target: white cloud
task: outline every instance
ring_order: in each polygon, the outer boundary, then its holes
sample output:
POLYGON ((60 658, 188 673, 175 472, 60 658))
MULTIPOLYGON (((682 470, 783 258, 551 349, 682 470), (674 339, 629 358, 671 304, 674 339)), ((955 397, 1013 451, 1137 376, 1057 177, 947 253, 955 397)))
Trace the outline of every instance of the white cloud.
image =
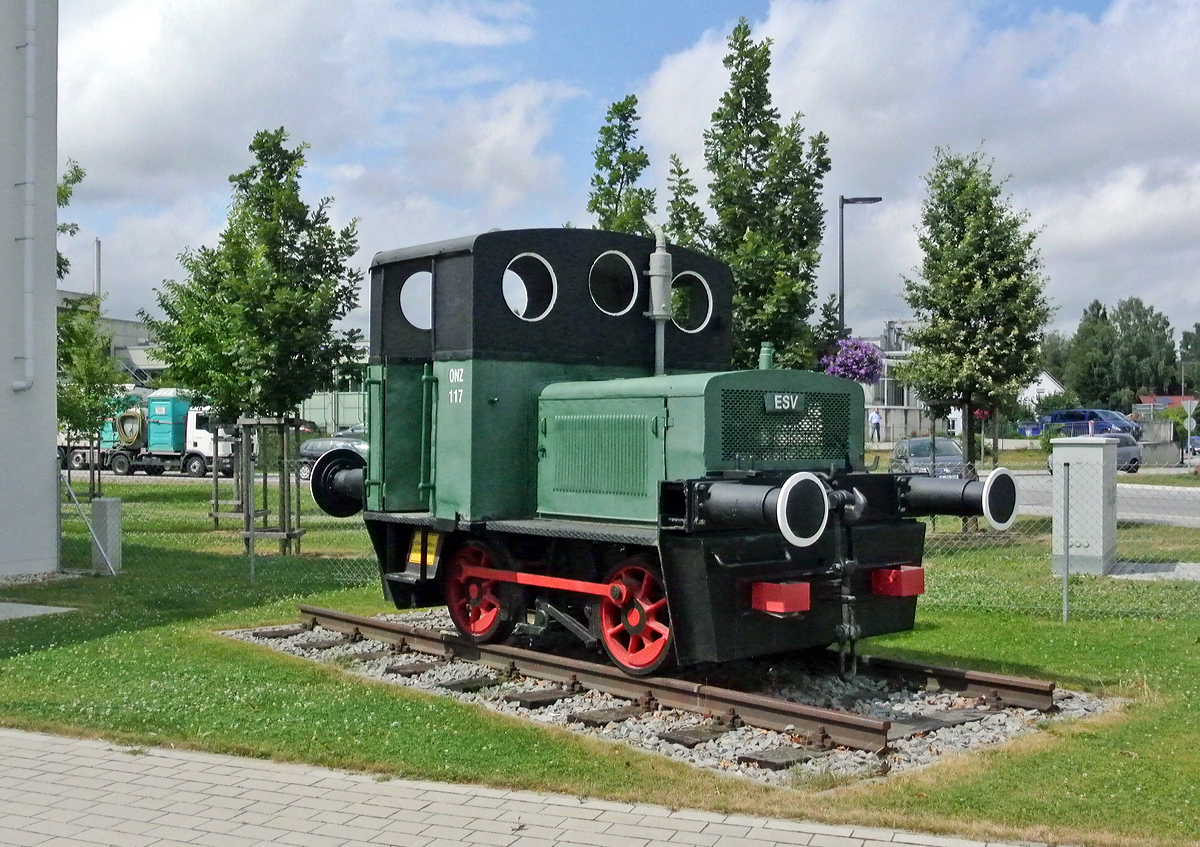
MULTIPOLYGON (((1177 327, 1200 320, 1200 295, 1192 295, 1200 246, 1200 58, 1193 44, 1200 27, 1200 2, 1117 0, 1098 21, 1060 12, 1036 14, 1017 28, 989 30, 966 3, 895 4, 881 0, 775 0, 765 21, 754 24, 755 36, 773 38, 772 89, 780 112, 804 111, 807 130, 827 132, 834 166, 826 182, 827 233, 819 283, 824 291, 837 290, 837 194, 882 194, 884 204, 846 210, 847 321, 859 331, 878 332, 884 318, 902 316, 901 280, 919 261, 913 229, 935 145, 993 155, 998 176, 1013 175, 1007 186, 1016 207, 1028 209, 1037 227, 1060 325, 1072 330, 1084 305, 1095 296, 1107 302, 1138 294, 1168 314, 1177 327)), ((727 82, 721 38, 709 33, 690 49, 666 58, 643 92, 645 138, 656 162, 679 150, 694 168, 703 163, 698 137, 727 82)))
MULTIPOLYGON (((124 318, 153 303, 150 288, 181 273, 175 258, 183 248, 215 243, 229 200, 228 176, 250 165, 248 145, 255 131, 285 125, 293 141, 311 144, 302 189, 311 204, 324 194, 336 197, 332 217, 339 224, 360 217, 361 268, 376 250, 490 227, 496 209, 541 208, 541 196, 560 181, 558 157, 544 149, 558 103, 574 93, 554 83, 523 80, 493 58, 492 49, 530 39, 532 10, 528 3, 499 0, 365 0, 337 5, 313 0, 206 0, 181 4, 170 0, 64 0, 60 13, 60 156, 78 159, 89 172, 65 216, 84 225, 79 237, 61 241, 75 268, 65 287, 91 288, 91 238, 103 236, 108 313, 124 318)), ((365 326, 364 311, 354 321, 365 326)))

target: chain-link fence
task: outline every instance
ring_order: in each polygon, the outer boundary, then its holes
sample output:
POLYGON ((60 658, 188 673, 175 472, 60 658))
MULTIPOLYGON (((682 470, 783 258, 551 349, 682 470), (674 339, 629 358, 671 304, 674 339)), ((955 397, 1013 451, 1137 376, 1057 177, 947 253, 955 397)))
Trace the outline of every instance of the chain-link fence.
MULTIPOLYGON (((1047 616, 1060 616, 1067 601, 1071 617, 1131 616, 1200 618, 1200 479, 1190 458, 1182 461, 1176 448, 1141 453, 1136 465, 1127 454, 1112 454, 1104 462, 1056 457, 1054 473, 1044 453, 1014 472, 1018 486, 1018 518, 1011 529, 998 533, 981 519, 927 518, 925 608, 996 610, 1047 616), (1070 567, 1064 593, 1063 567, 1070 567)), ((315 510, 305 481, 297 484, 290 506, 303 532, 289 548, 268 534, 256 535, 255 555, 251 557, 232 483, 221 478, 214 510, 212 480, 172 475, 119 477, 105 473, 102 494, 121 499, 124 573, 132 578, 169 580, 188 591, 229 590, 253 583, 286 587, 294 593, 333 586, 370 583, 378 579, 376 560, 360 516, 340 520, 315 510)), ((103 561, 94 566, 90 533, 82 516, 89 514, 86 474, 75 473, 71 480, 82 504, 75 507, 63 478, 61 562, 64 570, 104 572, 103 561)), ((277 473, 256 474, 255 527, 269 529, 278 525, 281 500, 277 473)))
MULTIPOLYGON (((193 478, 176 474, 115 476, 105 471, 100 477, 100 494, 120 500, 122 578, 173 581, 184 591, 225 590, 252 584, 300 591, 371 582, 379 577, 376 560, 360 516, 345 519, 331 518, 315 509, 305 483, 300 483, 289 500, 294 537, 286 545, 277 537, 283 505, 279 473, 256 474, 253 512, 256 532, 252 557, 240 500, 231 479, 219 478, 214 506, 214 484, 210 477, 193 478)), ((92 514, 87 473, 62 474, 60 506, 61 524, 60 561, 62 570, 108 574, 108 566, 101 557, 93 561, 92 514)))
POLYGON ((1200 479, 1190 461, 1181 461, 1178 449, 1118 451, 1114 443, 1105 457, 1097 444, 1089 448, 1095 455, 1059 452, 1043 468, 1015 471, 1018 488, 1018 517, 1012 528, 1001 533, 991 529, 980 519, 928 518, 925 560, 927 593, 922 602, 925 607, 1008 611, 1050 616, 1093 617, 1116 616, 1163 617, 1200 617, 1200 479))

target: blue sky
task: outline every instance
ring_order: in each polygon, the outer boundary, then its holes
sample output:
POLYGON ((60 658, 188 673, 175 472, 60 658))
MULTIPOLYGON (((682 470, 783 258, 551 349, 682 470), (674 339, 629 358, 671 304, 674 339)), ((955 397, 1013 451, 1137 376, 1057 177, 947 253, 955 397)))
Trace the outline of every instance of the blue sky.
POLYGON ((818 283, 821 295, 836 289, 837 194, 881 194, 884 203, 847 210, 847 317, 858 333, 877 334, 887 319, 905 320, 901 278, 919 262, 914 229, 934 146, 987 152, 1018 206, 1038 229, 1058 327, 1072 329, 1088 300, 1141 296, 1183 329, 1200 320, 1200 147, 1200 62, 1193 42, 1200 27, 1200 0, 1084 2, 785 0, 559 3, 512 0, 295 0, 282 4, 268 0, 61 0, 59 161, 74 156, 89 172, 65 218, 82 224, 80 236, 60 244, 78 268, 65 287, 89 288, 91 238, 103 238, 108 312, 122 318, 152 304, 152 287, 179 274, 176 256, 185 248, 214 243, 225 218, 229 174, 248 166, 247 146, 254 130, 282 125, 311 145, 305 184, 312 200, 332 194, 336 220, 359 217, 362 266, 375 251, 497 227, 591 224, 584 210, 597 129, 609 104, 632 92, 641 100, 641 138, 653 160, 645 182, 661 192, 667 155, 679 152, 703 186, 701 134, 725 84, 724 37, 740 15, 774 42, 773 94, 782 113, 804 112, 807 130, 827 132, 834 165, 826 181, 827 230, 818 283))

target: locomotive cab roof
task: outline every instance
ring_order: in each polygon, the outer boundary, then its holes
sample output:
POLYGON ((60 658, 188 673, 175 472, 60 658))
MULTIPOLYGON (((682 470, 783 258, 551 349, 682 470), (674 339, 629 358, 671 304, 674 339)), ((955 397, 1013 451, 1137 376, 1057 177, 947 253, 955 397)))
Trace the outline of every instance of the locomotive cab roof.
MULTIPOLYGON (((652 369, 654 361, 654 325, 645 315, 649 308, 648 267, 656 243, 651 238, 596 230, 563 228, 496 231, 382 252, 371 263, 371 361, 379 364, 441 360, 489 359, 601 365, 652 369)), ((666 325, 666 366, 671 371, 728 370, 731 348, 732 278, 727 266, 712 257, 671 244, 674 319, 666 325)))

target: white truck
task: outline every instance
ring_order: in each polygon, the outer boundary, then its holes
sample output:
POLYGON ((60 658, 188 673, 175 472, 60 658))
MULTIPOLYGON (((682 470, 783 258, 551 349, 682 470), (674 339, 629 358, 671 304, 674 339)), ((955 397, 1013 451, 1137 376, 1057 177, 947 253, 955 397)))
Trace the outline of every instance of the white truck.
MULTIPOLYGON (((160 475, 168 470, 181 472, 198 478, 210 473, 215 460, 222 475, 231 475, 233 470, 233 443, 216 438, 210 428, 210 416, 208 407, 192 407, 184 394, 176 388, 158 389, 147 397, 144 404, 133 407, 107 422, 100 436, 99 466, 125 476, 141 469, 149 475, 160 475)), ((65 448, 60 445, 60 459, 64 459, 73 470, 89 467, 92 455, 88 447, 76 445, 65 448)), ((222 435, 229 434, 222 428, 222 435)))

